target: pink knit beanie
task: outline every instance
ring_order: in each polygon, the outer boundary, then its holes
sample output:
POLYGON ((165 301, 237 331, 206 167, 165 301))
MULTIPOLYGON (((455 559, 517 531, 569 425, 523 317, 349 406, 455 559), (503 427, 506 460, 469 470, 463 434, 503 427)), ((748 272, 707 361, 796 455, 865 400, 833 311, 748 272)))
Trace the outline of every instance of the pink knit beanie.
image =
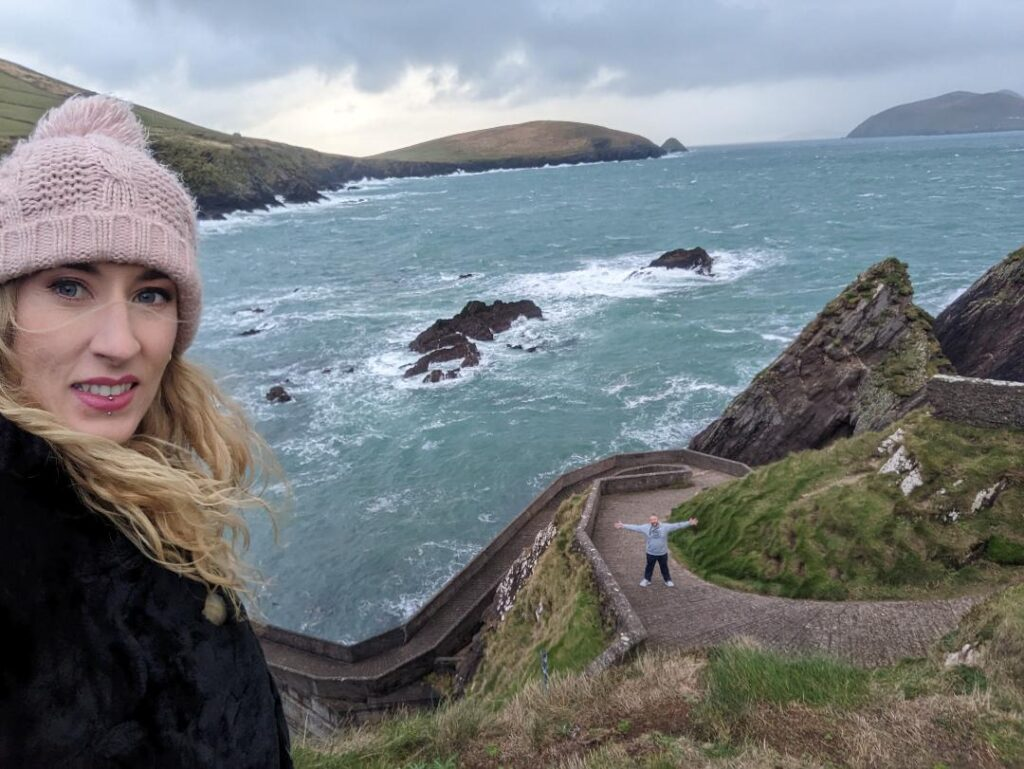
POLYGON ((196 257, 196 208, 193 200, 176 175, 156 161, 149 152, 144 127, 125 102, 99 95, 86 97, 74 96, 45 114, 27 139, 20 141, 0 165, 0 283, 44 269, 71 263, 104 262, 139 264, 159 270, 175 281, 178 293, 179 327, 174 349, 184 351, 195 337, 201 308, 201 287, 196 257))

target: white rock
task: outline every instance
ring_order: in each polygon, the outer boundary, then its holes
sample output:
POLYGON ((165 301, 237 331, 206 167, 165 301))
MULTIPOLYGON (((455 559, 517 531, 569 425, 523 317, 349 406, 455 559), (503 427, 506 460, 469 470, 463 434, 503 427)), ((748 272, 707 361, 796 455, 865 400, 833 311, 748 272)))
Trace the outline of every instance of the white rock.
POLYGON ((950 653, 946 655, 944 663, 945 667, 949 668, 961 665, 965 665, 972 666, 978 664, 980 657, 980 649, 975 645, 968 643, 963 646, 959 651, 950 653))
POLYGON ((900 482, 900 488, 904 496, 908 496, 915 489, 924 484, 919 468, 915 465, 900 482))
POLYGON ((984 508, 992 506, 998 496, 1007 486, 1005 479, 1001 479, 991 487, 982 490, 977 493, 971 507, 971 513, 975 513, 984 508))
POLYGON ((879 474, 903 474, 910 471, 916 465, 910 457, 904 446, 900 445, 895 452, 890 458, 878 471, 879 474))
POLYGON ((902 445, 904 436, 905 435, 901 427, 881 442, 875 452, 880 455, 892 455, 896 448, 902 445))
POLYGON ((962 515, 962 513, 956 509, 952 509, 943 514, 943 521, 946 523, 953 523, 959 520, 962 515))

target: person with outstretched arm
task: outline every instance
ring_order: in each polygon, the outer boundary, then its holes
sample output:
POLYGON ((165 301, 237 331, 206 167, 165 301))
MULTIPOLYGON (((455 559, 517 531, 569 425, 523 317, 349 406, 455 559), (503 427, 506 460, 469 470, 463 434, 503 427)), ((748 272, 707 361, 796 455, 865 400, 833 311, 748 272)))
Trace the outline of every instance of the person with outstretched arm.
POLYGON ((661 524, 657 515, 651 515, 647 524, 625 524, 618 520, 614 525, 616 529, 625 529, 644 534, 646 538, 646 565, 643 578, 639 583, 642 588, 650 585, 655 563, 659 565, 661 574, 667 587, 674 587, 668 567, 668 551, 667 542, 668 534, 677 530, 697 526, 698 518, 692 518, 682 522, 661 524))

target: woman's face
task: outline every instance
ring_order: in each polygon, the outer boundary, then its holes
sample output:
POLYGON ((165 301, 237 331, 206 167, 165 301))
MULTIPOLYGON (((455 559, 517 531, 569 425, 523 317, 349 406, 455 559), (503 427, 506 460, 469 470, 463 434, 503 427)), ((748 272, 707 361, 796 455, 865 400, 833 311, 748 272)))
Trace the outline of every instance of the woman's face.
POLYGON ((16 324, 13 348, 22 376, 22 386, 42 407, 71 429, 124 443, 131 438, 154 399, 171 356, 177 332, 176 284, 162 273, 143 266, 104 263, 70 265, 41 271, 21 279, 17 285, 16 324))

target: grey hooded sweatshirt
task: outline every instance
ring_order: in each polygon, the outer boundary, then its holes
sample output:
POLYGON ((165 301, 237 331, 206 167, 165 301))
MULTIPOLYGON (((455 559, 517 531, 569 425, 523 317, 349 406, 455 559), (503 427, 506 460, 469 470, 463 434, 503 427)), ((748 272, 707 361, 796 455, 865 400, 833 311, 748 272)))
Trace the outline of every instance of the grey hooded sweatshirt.
POLYGON ((668 534, 674 531, 690 527, 689 521, 674 523, 661 523, 654 525, 648 524, 623 524, 623 528, 632 531, 643 533, 646 537, 646 553, 653 556, 660 556, 668 553, 667 540, 668 534))

